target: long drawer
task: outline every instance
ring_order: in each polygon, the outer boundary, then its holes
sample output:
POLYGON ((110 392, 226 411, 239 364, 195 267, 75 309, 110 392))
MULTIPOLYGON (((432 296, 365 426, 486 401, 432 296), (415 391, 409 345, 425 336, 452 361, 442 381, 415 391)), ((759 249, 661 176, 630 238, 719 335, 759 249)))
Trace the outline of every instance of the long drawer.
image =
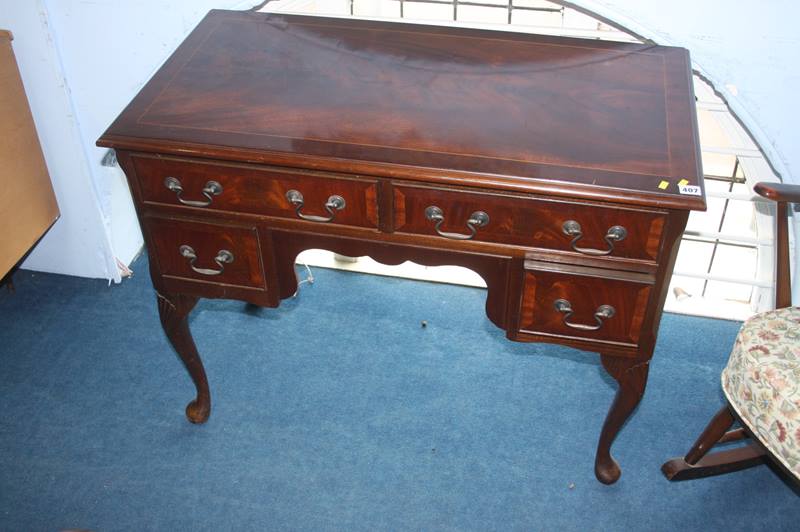
POLYGON ((244 213, 371 228, 377 228, 378 221, 376 180, 313 172, 301 172, 244 165, 222 164, 175 158, 161 158, 135 154, 132 158, 143 201, 147 204, 186 206, 202 210, 244 213))
POLYGON ((563 251, 591 257, 606 256, 655 262, 658 256, 667 215, 665 211, 619 207, 610 207, 584 202, 568 202, 559 200, 470 191, 462 189, 448 189, 395 183, 393 187, 394 201, 394 231, 404 233, 434 235, 451 240, 473 240, 563 251))
POLYGON ((518 329, 521 334, 586 341, 597 343, 597 349, 602 351, 604 345, 612 345, 620 347, 636 347, 639 343, 641 330, 645 320, 655 278, 649 275, 575 266, 559 265, 536 261, 526 261, 518 329))

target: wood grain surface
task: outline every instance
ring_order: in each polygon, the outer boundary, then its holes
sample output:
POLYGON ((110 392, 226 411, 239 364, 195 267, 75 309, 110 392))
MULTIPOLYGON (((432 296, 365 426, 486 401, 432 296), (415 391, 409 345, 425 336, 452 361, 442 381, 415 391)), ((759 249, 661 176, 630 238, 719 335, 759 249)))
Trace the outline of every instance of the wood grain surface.
MULTIPOLYGON (((703 187, 696 142, 697 132, 688 55, 684 49, 432 26, 255 13, 212 11, 103 136, 100 145, 133 148, 144 139, 159 140, 159 151, 185 152, 211 145, 228 152, 227 158, 254 158, 237 150, 252 149, 263 162, 305 167, 313 155, 319 168, 340 169, 343 162, 352 169, 387 176, 399 167, 415 167, 417 179, 444 173, 453 179, 464 173, 503 177, 513 186, 560 193, 553 181, 584 187, 586 193, 621 195, 632 201, 669 206, 679 194, 678 181, 703 187)), ((681 197, 681 205, 704 209, 703 195, 681 197)))

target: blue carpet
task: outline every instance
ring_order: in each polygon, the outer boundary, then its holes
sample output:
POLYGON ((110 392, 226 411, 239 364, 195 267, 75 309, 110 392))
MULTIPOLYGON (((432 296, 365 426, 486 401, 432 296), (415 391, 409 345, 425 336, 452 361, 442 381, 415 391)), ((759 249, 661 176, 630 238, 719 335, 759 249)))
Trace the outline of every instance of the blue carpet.
POLYGON ((770 468, 762 467, 721 477, 671 484, 658 471, 663 460, 684 452, 722 402, 718 377, 740 324, 733 322, 665 315, 645 399, 612 448, 624 471, 616 485, 599 485, 592 472, 597 436, 615 389, 594 355, 556 346, 512 343, 484 317, 485 291, 317 269, 317 282, 277 309, 254 309, 234 301, 201 301, 190 320, 210 378, 213 405, 211 420, 204 426, 189 425, 182 411, 195 390, 161 331, 145 260, 139 260, 134 278, 111 288, 103 282, 22 271, 15 276, 16 294, 0 293, 2 384, 0 391, 0 527, 5 530, 50 531, 76 527, 100 531, 143 530, 798 530, 800 499, 770 468))

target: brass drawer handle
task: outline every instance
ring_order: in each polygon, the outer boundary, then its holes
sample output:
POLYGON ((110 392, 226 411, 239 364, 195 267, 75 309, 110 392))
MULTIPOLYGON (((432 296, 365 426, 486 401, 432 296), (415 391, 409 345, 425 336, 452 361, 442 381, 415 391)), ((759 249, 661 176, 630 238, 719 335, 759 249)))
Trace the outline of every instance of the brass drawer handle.
POLYGON ((553 303, 556 310, 564 314, 562 320, 565 325, 571 328, 586 331, 592 331, 599 330, 604 324, 604 320, 613 317, 616 312, 613 306, 609 305, 600 305, 594 313, 594 317, 596 321, 596 325, 589 325, 569 322, 569 318, 573 315, 574 312, 569 301, 564 299, 558 299, 553 303))
POLYGON ((614 243, 624 240, 627 235, 627 231, 623 226, 615 225, 608 229, 605 239, 608 244, 608 249, 604 250, 599 250, 595 249, 578 247, 576 244, 583 236, 581 227, 579 223, 573 220, 568 220, 563 224, 562 229, 567 236, 573 237, 570 243, 573 250, 580 253, 592 256, 603 256, 608 255, 614 251, 614 243))
POLYGON ((441 231, 440 227, 444 221, 444 214, 441 208, 437 206, 428 206, 425 211, 425 217, 430 221, 435 222, 435 231, 441 236, 449 239, 458 240, 469 240, 474 238, 477 233, 477 228, 486 226, 489 222, 489 218, 488 214, 482 211, 476 211, 472 213, 466 223, 471 233, 467 235, 463 234, 441 231))
POLYGON ((304 206, 304 199, 302 193, 296 190, 289 190, 286 195, 287 200, 295 206, 295 211, 298 217, 304 220, 325 223, 332 222, 336 215, 336 211, 343 210, 346 206, 345 199, 339 195, 331 195, 328 199, 324 206, 325 210, 329 213, 329 217, 324 217, 320 216, 303 214, 301 211, 304 206))
POLYGON ((195 251, 190 245, 181 245, 179 249, 180 254, 189 260, 189 264, 192 270, 199 274, 210 276, 214 276, 222 274, 224 271, 224 265, 232 263, 234 260, 234 256, 229 250, 220 250, 214 260, 219 267, 218 271, 214 269, 199 268, 194 265, 197 258, 195 251))
POLYGON ((164 182, 165 187, 176 194, 178 200, 181 204, 193 207, 206 207, 212 204, 213 196, 219 196, 223 191, 222 185, 216 181, 208 181, 202 190, 203 195, 208 199, 206 201, 190 200, 186 200, 182 198, 183 188, 179 180, 174 177, 167 177, 164 182))

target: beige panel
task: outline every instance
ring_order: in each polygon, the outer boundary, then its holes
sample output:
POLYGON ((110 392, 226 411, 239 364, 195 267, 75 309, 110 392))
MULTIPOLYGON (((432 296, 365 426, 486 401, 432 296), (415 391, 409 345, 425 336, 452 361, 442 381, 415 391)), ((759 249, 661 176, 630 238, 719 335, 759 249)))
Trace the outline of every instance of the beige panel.
POLYGON ((31 114, 11 45, 12 36, 8 31, 0 30, 0 277, 4 276, 30 249, 60 215, 31 114))

